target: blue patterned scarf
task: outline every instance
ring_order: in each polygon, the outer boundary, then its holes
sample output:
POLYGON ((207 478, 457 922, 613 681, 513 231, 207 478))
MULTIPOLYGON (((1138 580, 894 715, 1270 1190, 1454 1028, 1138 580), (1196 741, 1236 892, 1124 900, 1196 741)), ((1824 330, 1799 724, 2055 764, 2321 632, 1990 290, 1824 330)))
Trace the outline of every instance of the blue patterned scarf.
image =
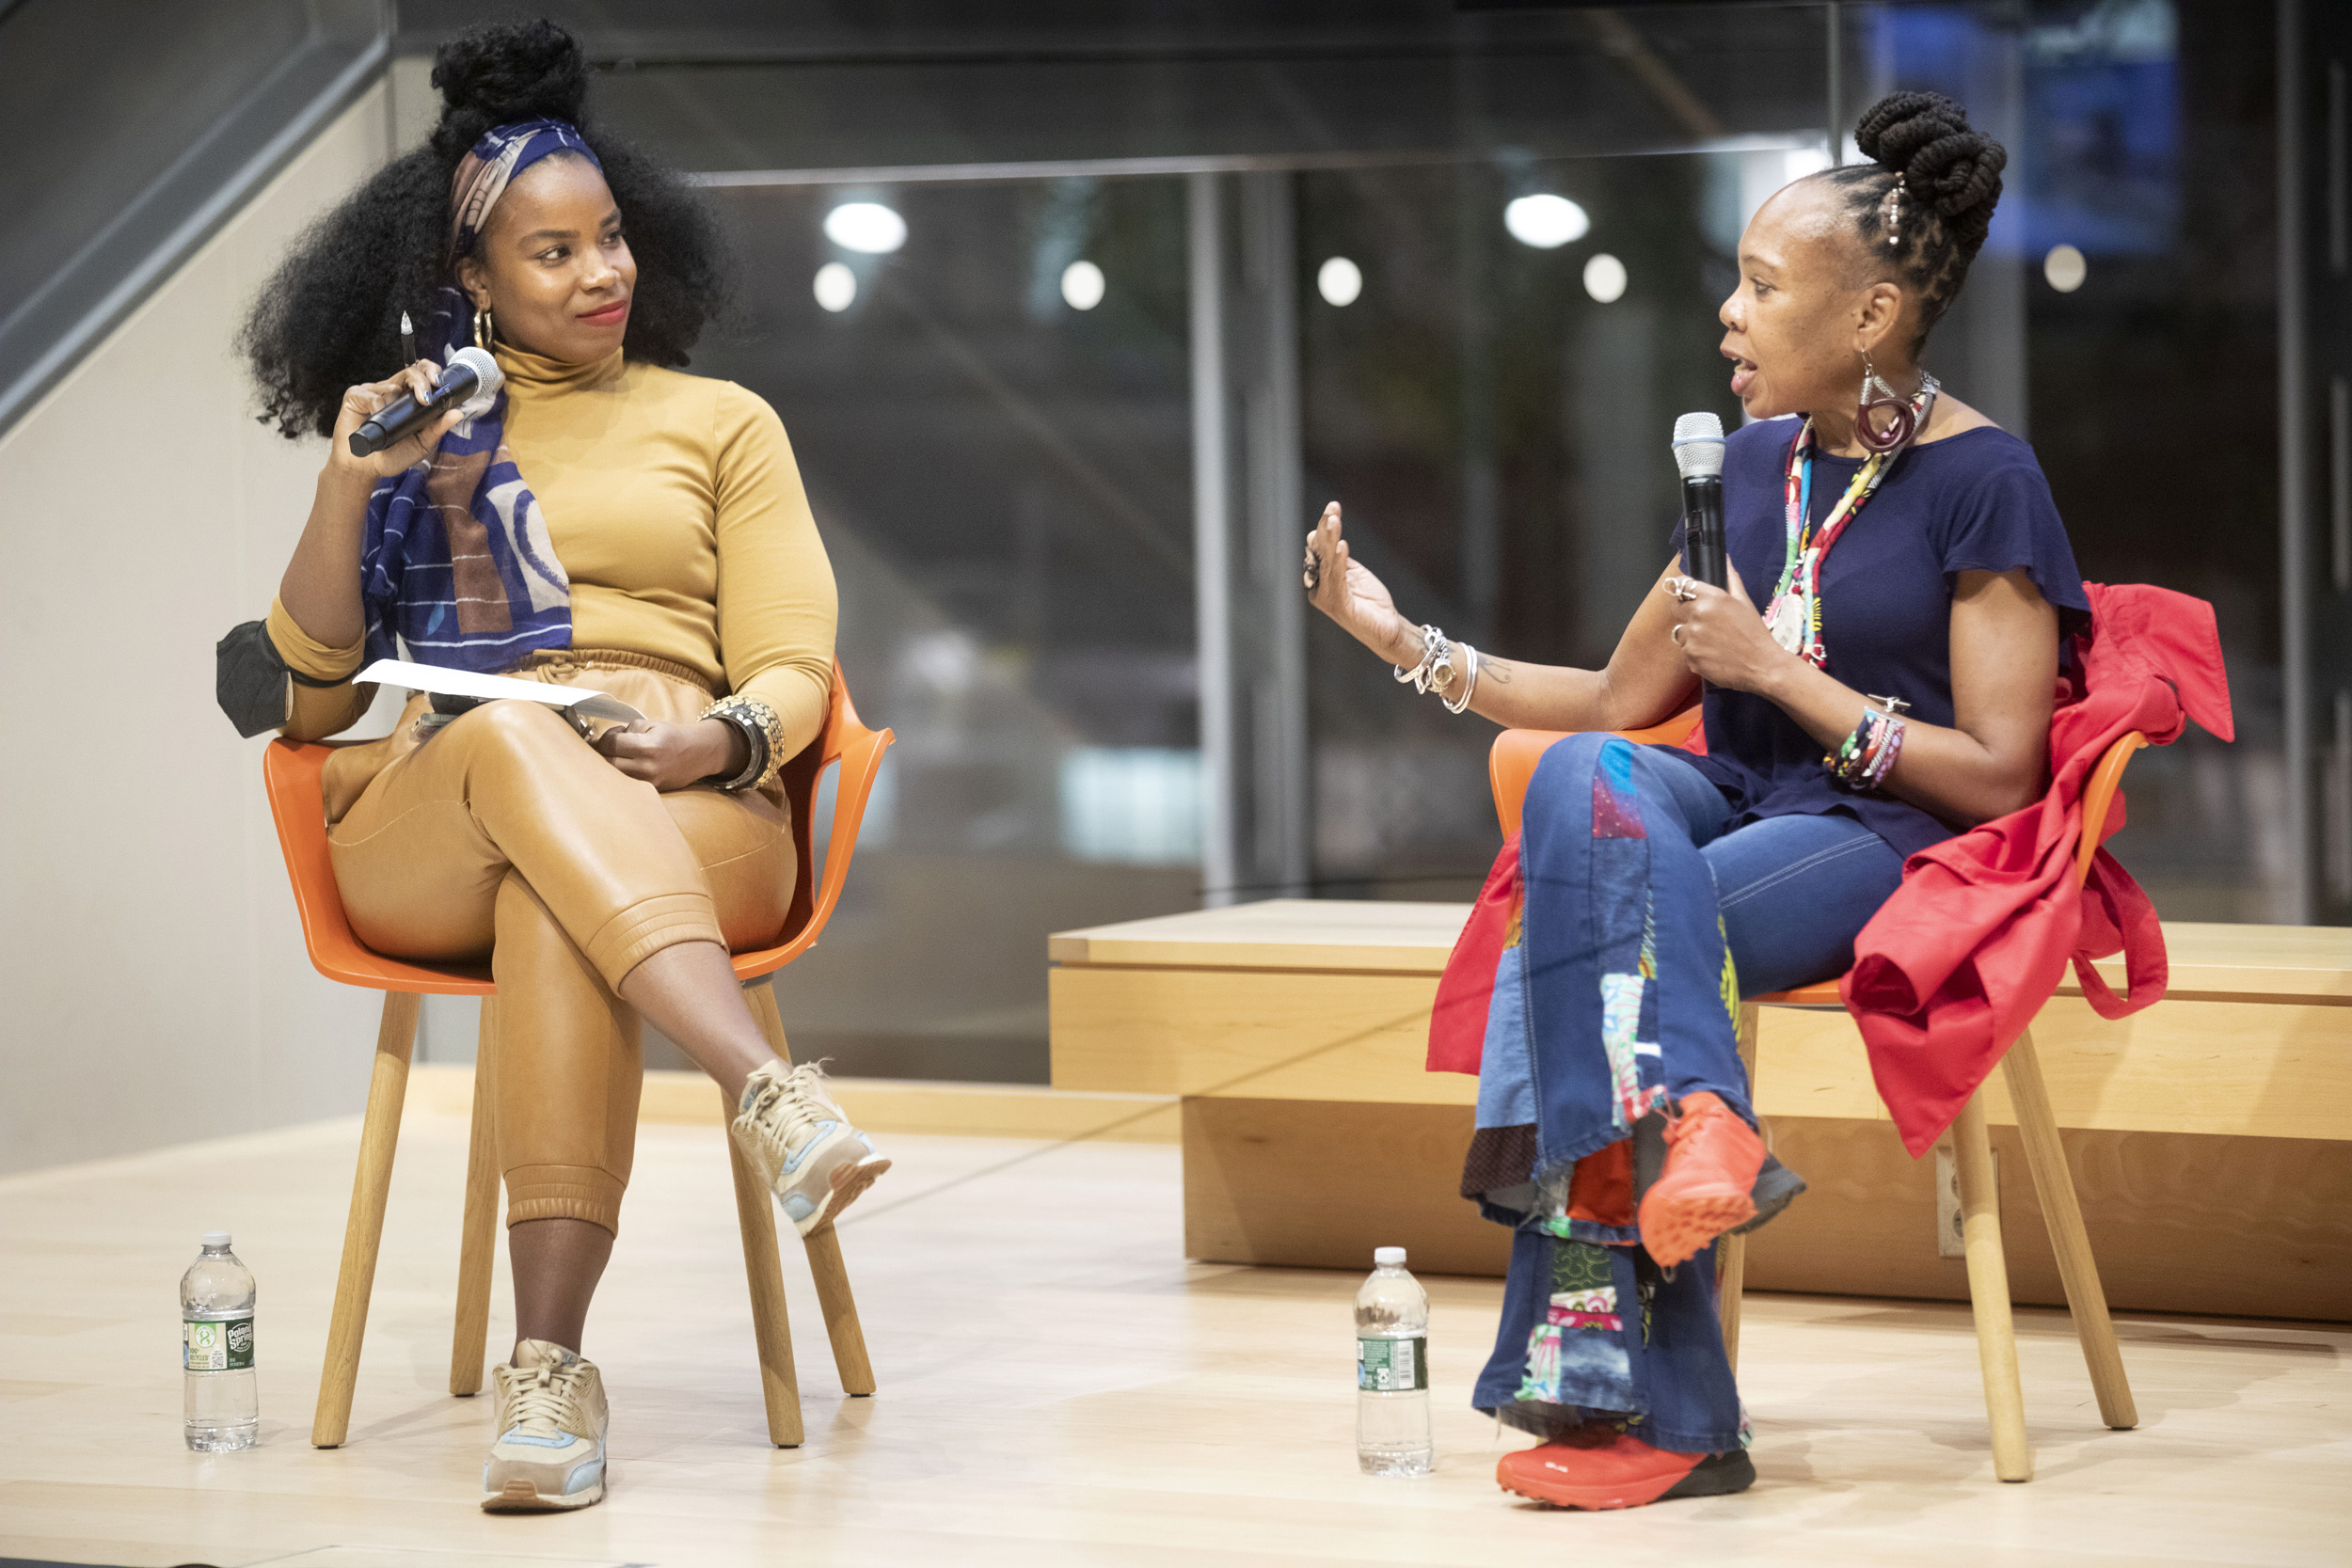
MULTIPOLYGON (((378 483, 370 498, 360 560, 367 659, 407 657, 418 662, 481 672, 504 671, 535 649, 569 647, 572 634, 569 581, 551 546, 544 517, 503 440, 508 394, 501 388, 485 410, 460 421, 445 436, 432 458, 378 483)), ((536 161, 557 152, 577 153, 602 166, 575 126, 552 119, 534 119, 492 129, 462 159, 452 183, 451 262, 469 255, 496 201, 515 177, 536 161)), ((419 346, 442 365, 472 340, 476 312, 453 277, 436 294, 419 346)))

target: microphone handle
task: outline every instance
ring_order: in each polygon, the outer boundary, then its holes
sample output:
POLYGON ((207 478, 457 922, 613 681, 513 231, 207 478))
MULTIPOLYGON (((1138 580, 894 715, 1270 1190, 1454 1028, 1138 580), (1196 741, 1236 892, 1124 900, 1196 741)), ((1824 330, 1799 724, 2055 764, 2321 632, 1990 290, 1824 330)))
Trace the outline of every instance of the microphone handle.
POLYGON ((453 402, 471 398, 479 381, 468 366, 453 366, 424 404, 419 404, 411 394, 404 394, 368 419, 350 437, 348 444, 353 456, 367 457, 390 446, 430 422, 453 402))
POLYGON ((1690 577, 1721 589, 1729 588, 1722 503, 1722 483, 1720 478, 1695 478, 1683 481, 1683 515, 1686 526, 1685 561, 1690 577))

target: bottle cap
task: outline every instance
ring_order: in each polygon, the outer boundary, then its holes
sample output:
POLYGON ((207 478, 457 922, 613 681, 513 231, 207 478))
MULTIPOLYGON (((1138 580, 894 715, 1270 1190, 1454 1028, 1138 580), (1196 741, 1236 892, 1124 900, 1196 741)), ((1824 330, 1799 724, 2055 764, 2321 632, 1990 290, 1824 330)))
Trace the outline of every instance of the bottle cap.
POLYGON ((230 1233, 221 1230, 204 1232, 201 1239, 201 1244, 208 1249, 218 1248, 225 1249, 230 1246, 231 1241, 230 1233))
POLYGON ((1375 1265, 1383 1267, 1393 1266, 1403 1266, 1406 1259, 1406 1250, 1399 1246, 1382 1246, 1375 1248, 1374 1255, 1375 1265))

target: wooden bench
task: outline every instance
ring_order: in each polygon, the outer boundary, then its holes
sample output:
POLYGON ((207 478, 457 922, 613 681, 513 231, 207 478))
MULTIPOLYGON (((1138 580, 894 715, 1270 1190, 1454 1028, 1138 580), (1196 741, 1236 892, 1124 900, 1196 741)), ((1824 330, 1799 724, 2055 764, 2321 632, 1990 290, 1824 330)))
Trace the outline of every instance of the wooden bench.
MULTIPOLYGON (((1361 1269, 1375 1244, 1403 1244, 1426 1273, 1501 1274, 1509 1239, 1455 1195, 1475 1099, 1474 1079, 1422 1070, 1428 1014, 1438 975, 1469 907, 1450 904, 1279 900, 1061 933, 1050 939, 1053 1079, 1056 1088, 1181 1095, 1187 1255, 1206 1260, 1361 1269)), ((2033 1026, 2109 1302, 2119 1308, 2352 1320, 2352 928, 2169 924, 2172 990, 2163 1004, 2117 1023, 2098 1019, 2070 984, 2033 1026)), ((1966 1300, 1964 1264, 1938 1247, 1935 1160, 1908 1158, 1873 1090, 1859 1036, 1844 1014, 1766 1008, 1759 1043, 1760 1112, 1778 1154, 1812 1184, 1808 1194, 1751 1240, 1747 1288, 1966 1300)), ((1989 1091, 2012 1291, 2018 1302, 2060 1305, 2064 1299, 1998 1074, 1989 1091)))

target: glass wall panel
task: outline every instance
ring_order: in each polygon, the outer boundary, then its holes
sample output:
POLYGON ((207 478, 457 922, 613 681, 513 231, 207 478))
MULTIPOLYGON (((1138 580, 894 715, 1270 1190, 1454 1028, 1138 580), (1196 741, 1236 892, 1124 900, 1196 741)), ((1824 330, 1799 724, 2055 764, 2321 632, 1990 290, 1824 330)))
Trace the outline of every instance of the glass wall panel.
MULTIPOLYGON (((1761 157, 1777 185, 1791 154, 1769 153, 1492 163, 1311 174, 1300 180, 1305 472, 1311 503, 1341 499, 1351 541, 1407 614, 1510 658, 1593 667, 1605 660, 1642 594, 1666 562, 1678 502, 1668 440, 1677 413, 1707 408, 1736 423, 1713 320, 1739 220, 1743 168, 1761 157), (1327 287, 1325 272, 1339 258, 1361 279, 1359 294, 1327 287)), ((1485 775, 1492 725, 1412 697, 1358 643, 1318 615, 1311 627, 1318 888, 1331 895, 1466 899, 1484 875, 1498 836, 1485 775)))
POLYGON ((1037 1081, 1045 1078, 1045 936, 1052 930, 1194 907, 1198 903, 1200 794, 1194 677, 1184 196, 1176 180, 1064 180, 863 187, 760 188, 717 192, 749 265, 741 322, 693 368, 739 381, 771 401, 785 420, 832 556, 843 597, 839 656, 864 714, 898 736, 868 809, 848 893, 818 946, 777 982, 799 1056, 830 1055, 842 1072, 1037 1081))

